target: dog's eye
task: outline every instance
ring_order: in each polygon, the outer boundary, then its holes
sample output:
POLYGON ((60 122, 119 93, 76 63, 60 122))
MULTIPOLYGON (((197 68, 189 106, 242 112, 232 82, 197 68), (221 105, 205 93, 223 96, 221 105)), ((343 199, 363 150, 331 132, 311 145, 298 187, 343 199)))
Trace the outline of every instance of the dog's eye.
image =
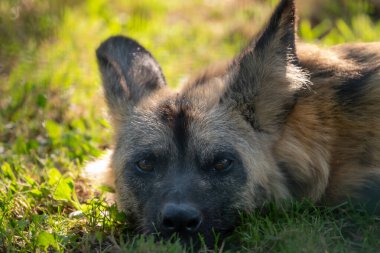
POLYGON ((213 166, 212 166, 215 171, 222 171, 226 170, 231 167, 232 161, 232 160, 225 158, 218 160, 215 162, 214 162, 213 166))
POLYGON ((146 159, 143 159, 141 160, 136 163, 136 167, 137 167, 139 171, 146 172, 152 172, 154 170, 154 166, 152 162, 146 159))

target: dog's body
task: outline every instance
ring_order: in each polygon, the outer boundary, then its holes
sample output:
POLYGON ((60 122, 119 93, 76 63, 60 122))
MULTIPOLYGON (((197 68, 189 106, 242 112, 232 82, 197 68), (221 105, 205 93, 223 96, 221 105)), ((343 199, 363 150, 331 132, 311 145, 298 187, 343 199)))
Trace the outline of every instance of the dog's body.
POLYGON ((300 46, 298 51, 299 65, 310 73, 311 87, 311 92, 305 96, 301 96, 290 114, 280 139, 275 146, 278 161, 285 162, 280 165, 288 176, 289 188, 293 196, 304 197, 325 203, 335 204, 345 200, 350 197, 361 203, 371 200, 373 205, 380 200, 380 116, 380 43, 361 43, 363 44, 342 45, 323 50, 307 45, 300 46), (373 194, 368 195, 367 188, 373 188, 373 194))
POLYGON ((214 229, 222 235, 233 228, 237 221, 239 211, 250 211, 266 202, 275 200, 308 198, 318 203, 336 204, 349 198, 374 208, 380 198, 380 43, 345 45, 323 50, 306 45, 295 44, 295 21, 293 1, 283 0, 278 6, 267 27, 247 48, 228 65, 220 69, 209 71, 185 85, 179 92, 167 88, 159 66, 150 53, 133 40, 120 36, 110 38, 101 45, 97 51, 98 62, 102 73, 105 93, 115 131, 115 146, 110 163, 115 180, 116 195, 119 208, 138 219, 145 232, 157 232, 165 238, 176 232, 184 241, 196 238, 198 232, 204 236, 208 244, 212 245, 214 229))

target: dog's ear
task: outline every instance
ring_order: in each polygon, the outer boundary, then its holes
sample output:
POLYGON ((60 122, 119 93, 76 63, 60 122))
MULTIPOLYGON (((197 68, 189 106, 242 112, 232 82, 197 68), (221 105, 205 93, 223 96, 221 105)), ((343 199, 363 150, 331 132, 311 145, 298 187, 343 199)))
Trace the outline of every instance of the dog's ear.
POLYGON ((296 61, 295 39, 296 35, 296 21, 294 0, 282 0, 272 15, 269 22, 260 34, 257 39, 252 41, 251 46, 253 47, 257 57, 261 57, 264 61, 266 60, 271 61, 270 57, 276 57, 276 60, 280 60, 283 64, 289 61, 296 61))
POLYGON ((144 97, 150 94, 154 91, 164 86, 166 82, 159 65, 150 53, 135 41, 129 38, 121 36, 116 36, 108 39, 100 45, 96 52, 99 67, 102 75, 105 97, 113 119, 123 118, 126 113, 144 97))
POLYGON ((263 30, 235 60, 230 66, 229 75, 228 87, 225 95, 228 100, 232 100, 244 116, 255 129, 266 131, 275 131, 283 122, 296 101, 296 92, 308 82, 307 77, 298 65, 295 44, 295 27, 296 23, 294 0, 282 0, 274 12, 268 24, 263 30))

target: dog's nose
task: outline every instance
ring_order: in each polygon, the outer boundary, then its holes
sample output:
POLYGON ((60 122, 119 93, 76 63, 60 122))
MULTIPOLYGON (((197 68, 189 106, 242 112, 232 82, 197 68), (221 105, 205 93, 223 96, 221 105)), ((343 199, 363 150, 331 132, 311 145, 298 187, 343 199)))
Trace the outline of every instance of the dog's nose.
POLYGON ((202 221, 202 217, 200 211, 194 207, 188 204, 183 204, 167 203, 163 208, 161 212, 161 220, 162 228, 167 232, 174 233, 179 232, 177 233, 185 232, 189 233, 193 233, 197 231, 202 221))

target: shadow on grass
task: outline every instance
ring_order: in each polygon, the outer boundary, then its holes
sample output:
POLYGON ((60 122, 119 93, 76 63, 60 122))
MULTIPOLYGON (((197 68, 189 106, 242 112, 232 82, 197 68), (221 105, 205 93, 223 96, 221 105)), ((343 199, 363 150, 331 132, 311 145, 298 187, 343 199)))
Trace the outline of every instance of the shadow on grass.
POLYGON ((379 218, 375 215, 369 213, 363 209, 350 203, 343 203, 342 205, 334 207, 318 207, 308 201, 296 202, 290 201, 281 206, 276 205, 272 203, 250 214, 242 214, 241 223, 234 234, 229 239, 230 246, 232 251, 237 250, 244 252, 337 252, 376 252, 380 246, 378 239, 380 235, 379 218))

